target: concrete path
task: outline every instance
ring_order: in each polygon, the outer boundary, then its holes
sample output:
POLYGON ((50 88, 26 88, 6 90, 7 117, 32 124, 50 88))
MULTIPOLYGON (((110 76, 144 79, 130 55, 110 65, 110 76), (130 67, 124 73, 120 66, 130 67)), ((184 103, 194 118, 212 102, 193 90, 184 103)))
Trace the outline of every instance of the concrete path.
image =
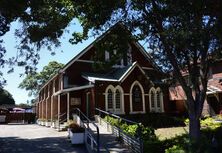
MULTIPOLYGON (((100 135, 100 146, 101 144, 100 151, 102 153, 108 153, 106 152, 115 153, 131 153, 131 152, 127 147, 122 144, 119 144, 121 143, 117 141, 117 137, 113 135, 113 133, 112 132, 107 130, 107 127, 104 126, 99 124, 100 123, 94 123, 98 126, 100 135)), ((90 129, 96 133, 96 127, 91 124, 89 124, 90 129)))
POLYGON ((3 153, 87 153, 87 152, 84 145, 78 145, 74 146, 68 141, 67 136, 67 132, 58 132, 54 129, 49 128, 40 126, 38 125, 25 125, 19 124, 15 125, 0 125, 0 152, 3 153))

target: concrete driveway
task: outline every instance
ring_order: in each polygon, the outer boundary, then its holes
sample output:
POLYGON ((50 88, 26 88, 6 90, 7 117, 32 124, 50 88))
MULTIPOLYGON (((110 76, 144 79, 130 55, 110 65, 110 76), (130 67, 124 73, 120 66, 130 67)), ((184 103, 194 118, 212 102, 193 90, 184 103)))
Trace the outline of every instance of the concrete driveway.
POLYGON ((87 153, 87 152, 84 145, 76 145, 74 146, 68 141, 67 136, 67 132, 58 132, 54 129, 49 128, 40 126, 38 125, 27 125, 17 124, 13 124, 11 125, 0 125, 0 152, 3 153, 87 153))

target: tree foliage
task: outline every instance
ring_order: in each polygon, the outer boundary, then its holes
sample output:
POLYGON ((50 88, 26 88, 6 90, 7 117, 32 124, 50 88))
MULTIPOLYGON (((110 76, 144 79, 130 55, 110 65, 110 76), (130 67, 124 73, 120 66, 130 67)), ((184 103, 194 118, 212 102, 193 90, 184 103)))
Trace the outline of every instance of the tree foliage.
POLYGON ((106 71, 111 68, 114 65, 117 63, 122 63, 119 65, 127 65, 130 60, 131 60, 131 56, 129 56, 129 42, 133 39, 131 34, 129 32, 121 23, 118 23, 114 26, 105 34, 102 36, 106 35, 102 39, 94 44, 96 53, 95 54, 93 58, 93 61, 95 61, 93 65, 95 71, 101 71, 105 70, 106 71), (109 60, 104 59, 106 52, 109 54, 109 60), (123 61, 120 60, 124 59, 123 60, 123 61))
POLYGON ((12 96, 7 90, 0 88, 0 105, 5 104, 15 104, 15 102, 12 96))
POLYGON ((42 85, 44 84, 60 70, 64 65, 61 63, 55 62, 57 61, 51 61, 53 62, 48 62, 50 63, 46 66, 42 68, 44 69, 40 72, 39 73, 37 72, 30 74, 27 75, 23 81, 19 84, 19 88, 24 89, 28 91, 29 91, 29 96, 36 96, 41 86, 42 85))
MULTIPOLYGON (((21 65, 29 65, 28 60, 35 64, 39 59, 38 52, 34 51, 30 44, 36 46, 37 50, 44 46, 59 45, 59 39, 67 26, 70 24, 73 19, 78 19, 83 29, 82 32, 73 31, 70 42, 75 44, 87 38, 92 34, 97 34, 116 22, 121 21, 135 34, 138 39, 147 42, 148 49, 152 52, 158 63, 168 70, 171 70, 176 78, 182 86, 186 94, 190 120, 190 133, 192 138, 198 138, 200 134, 200 129, 199 119, 202 111, 204 99, 206 97, 209 63, 221 54, 222 36, 222 1, 218 0, 182 0, 178 1, 170 0, 127 0, 98 1, 54 0, 56 1, 43 0, 38 0, 26 1, 22 3, 15 1, 2 0, 0 5, 1 7, 0 19, 4 21, 1 26, 1 33, 5 34, 5 27, 9 26, 11 21, 19 20, 24 26, 17 31, 16 35, 23 39, 19 46, 20 52, 19 57, 25 57, 25 62, 22 62, 17 59, 15 61, 21 62, 21 65), (180 71, 186 69, 191 77, 191 85, 187 85, 180 71), (17 11, 8 9, 2 9, 5 7, 12 7, 21 5, 17 11)), ((28 72, 31 69, 27 67, 28 72)))

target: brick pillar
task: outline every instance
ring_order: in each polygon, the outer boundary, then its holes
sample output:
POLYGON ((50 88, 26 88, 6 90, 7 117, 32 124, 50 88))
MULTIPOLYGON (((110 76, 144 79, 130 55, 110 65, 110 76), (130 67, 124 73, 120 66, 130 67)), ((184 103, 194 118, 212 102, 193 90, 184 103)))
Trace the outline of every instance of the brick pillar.
POLYGON ((36 115, 38 119, 39 117, 39 103, 40 102, 36 103, 36 115))
POLYGON ((53 102, 54 96, 51 96, 51 101, 50 106, 51 104, 50 108, 51 106, 51 112, 50 110, 51 116, 51 123, 53 120, 53 102))
POLYGON ((51 120, 51 98, 48 97, 47 100, 47 119, 50 120, 51 120))
POLYGON ((48 98, 46 98, 45 103, 45 118, 47 121, 48 117, 47 113, 48 111, 48 98))
POLYGON ((41 100, 38 104, 39 111, 38 112, 38 118, 41 118, 41 100))
POLYGON ((45 114, 44 116, 45 108, 44 101, 46 100, 43 100, 42 103, 42 118, 46 119, 45 118, 45 114))
POLYGON ((46 98, 43 103, 43 111, 44 109, 43 114, 43 118, 46 119, 46 98))
POLYGON ((70 116, 70 95, 68 91, 67 96, 67 122, 69 120, 70 116))
POLYGON ((39 113, 40 118, 42 118, 42 100, 39 105, 40 110, 39 113))
POLYGON ((61 105, 60 104, 61 97, 62 96, 58 95, 58 106, 57 104, 58 108, 58 120, 60 120, 60 109, 61 105))
POLYGON ((91 101, 90 106, 90 115, 93 116, 95 115, 95 90, 93 87, 91 90, 91 96, 90 99, 91 97, 90 103, 91 101))
POLYGON ((53 96, 53 108, 52 106, 53 118, 55 120, 57 120, 56 115, 57 117, 58 111, 58 96, 53 96))
POLYGON ((44 118, 43 112, 44 112, 43 108, 44 110, 43 106, 44 100, 42 100, 41 105, 41 118, 44 118))

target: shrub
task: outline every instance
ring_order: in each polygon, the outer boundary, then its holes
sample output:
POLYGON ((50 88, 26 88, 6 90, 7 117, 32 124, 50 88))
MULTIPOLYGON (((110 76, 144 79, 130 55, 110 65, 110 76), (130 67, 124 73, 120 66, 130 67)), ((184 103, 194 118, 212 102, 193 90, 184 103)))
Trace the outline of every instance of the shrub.
POLYGON ((139 125, 136 124, 132 125, 128 125, 125 129, 121 129, 128 134, 133 136, 137 136, 138 126, 139 125))
POLYGON ((72 124, 68 124, 70 125, 68 126, 73 133, 80 133, 85 131, 85 129, 84 128, 79 126, 79 125, 75 123, 70 123, 72 124))
POLYGON ((143 124, 144 126, 156 128, 176 127, 181 126, 185 126, 184 122, 184 118, 182 117, 176 117, 171 114, 152 113, 151 113, 147 114, 139 114, 129 115, 125 115, 124 118, 138 122, 144 123, 143 124))
MULTIPOLYGON (((200 120, 201 127, 209 127, 214 128, 214 129, 219 127, 222 126, 222 123, 220 122, 216 122, 214 118, 210 117, 207 117, 200 120)), ((189 125, 189 119, 187 119, 183 122, 187 125, 189 125)))
MULTIPOLYGON (((111 124, 111 125, 118 126, 119 125, 118 121, 118 119, 108 116, 105 116, 104 120, 111 124)), ((122 120, 119 121, 120 123, 121 121, 122 120)))
POLYGON ((200 125, 204 127, 211 126, 215 125, 214 119, 210 117, 206 117, 208 118, 203 119, 199 122, 202 124, 200 125))
POLYGON ((165 149, 164 145, 163 147, 163 142, 158 140, 159 139, 155 139, 153 140, 145 140, 144 143, 144 153, 163 153, 165 149))
POLYGON ((201 138, 201 141, 193 141, 189 139, 188 135, 179 136, 172 139, 166 140, 163 143, 164 148, 166 148, 168 149, 165 149, 165 153, 201 153, 220 153, 219 150, 221 150, 221 144, 218 143, 217 146, 215 146, 213 145, 211 139, 207 135, 203 134, 201 138))
POLYGON ((182 147, 177 145, 172 145, 174 146, 165 150, 165 153, 186 153, 182 147))
MULTIPOLYGON (((130 125, 124 122, 122 122, 122 121, 109 116, 105 116, 104 120, 108 122, 112 125, 117 127, 124 131, 126 133, 132 136, 137 137, 138 137, 139 131, 139 126, 138 124, 134 124, 130 125)), ((143 140, 149 140, 155 138, 156 138, 155 132, 153 128, 149 127, 146 127, 141 124, 140 129, 141 127, 141 136, 143 140)))

